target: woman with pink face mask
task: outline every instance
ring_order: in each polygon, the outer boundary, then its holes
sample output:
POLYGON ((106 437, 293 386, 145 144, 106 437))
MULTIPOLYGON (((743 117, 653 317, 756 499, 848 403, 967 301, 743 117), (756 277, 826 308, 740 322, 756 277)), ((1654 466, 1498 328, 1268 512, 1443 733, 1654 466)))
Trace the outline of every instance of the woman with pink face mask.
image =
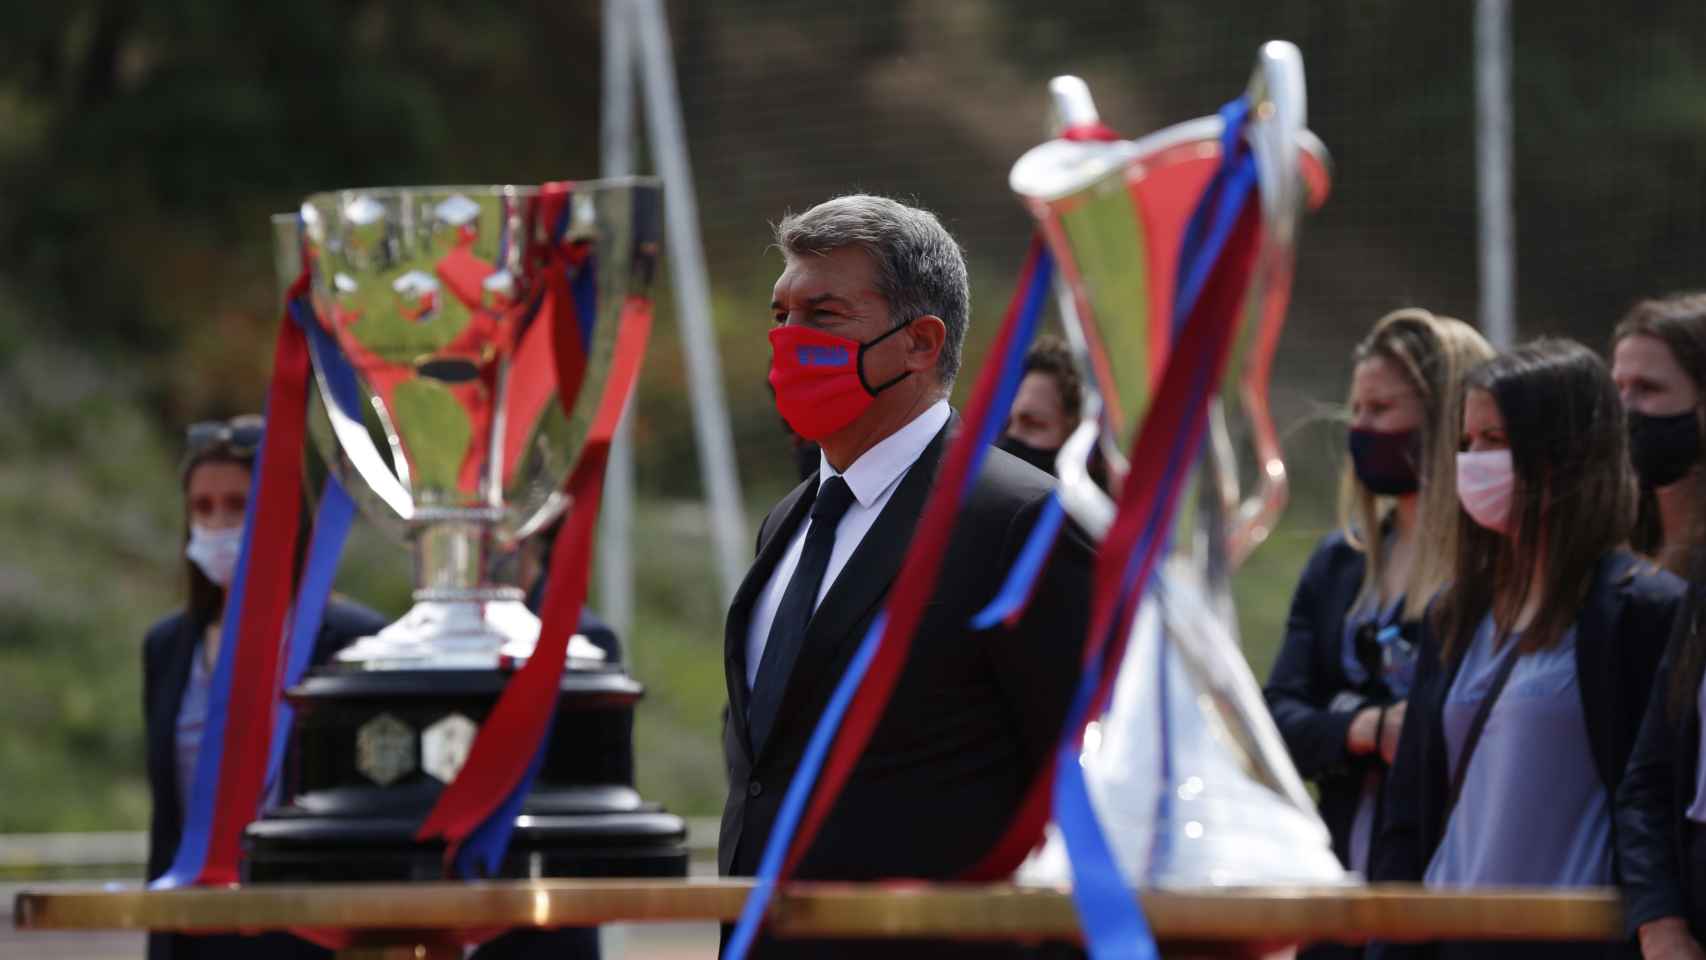
MULTIPOLYGON (((1599 356, 1571 340, 1540 340, 1492 359, 1468 375, 1457 467, 1458 538, 1451 580, 1430 609, 1406 722, 1386 791, 1384 825, 1372 874, 1378 881, 1421 882, 1433 887, 1602 886, 1619 882, 1612 812, 1663 647, 1681 602, 1683 584, 1624 548, 1636 504, 1623 413, 1610 373, 1599 356)), ((1593 957, 1629 955, 1632 944, 1506 944, 1377 945, 1375 955, 1593 957)))
MULTIPOLYGON (((153 805, 146 874, 151 881, 166 871, 176 853, 199 751, 213 669, 218 653, 226 594, 237 565, 252 473, 264 426, 262 418, 248 414, 228 421, 207 421, 190 426, 182 472, 187 532, 184 550, 188 587, 185 608, 150 627, 144 641, 144 709, 147 767, 153 805)), ((151 934, 146 951, 150 960, 235 956, 268 958, 327 957, 329 952, 287 935, 193 937, 179 934, 151 934)), ((314 663, 321 663, 347 643, 381 629, 387 621, 368 608, 334 598, 328 602, 314 652, 314 663)))

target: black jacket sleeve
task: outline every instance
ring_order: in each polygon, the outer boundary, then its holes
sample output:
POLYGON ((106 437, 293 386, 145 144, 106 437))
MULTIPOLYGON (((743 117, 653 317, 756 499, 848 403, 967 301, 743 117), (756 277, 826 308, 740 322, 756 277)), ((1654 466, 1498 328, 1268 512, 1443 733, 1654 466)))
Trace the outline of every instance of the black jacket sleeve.
POLYGON ((1339 696, 1351 692, 1332 688, 1326 677, 1337 674, 1318 662, 1322 645, 1320 615, 1324 591, 1330 589, 1336 538, 1331 538, 1313 553, 1294 593, 1281 649, 1263 691, 1266 701, 1301 777, 1314 780, 1341 770, 1353 759, 1346 749, 1346 735, 1359 705, 1339 696))
POLYGON ((167 869, 165 846, 167 838, 175 834, 175 811, 161 800, 164 784, 160 783, 160 771, 154 770, 153 745, 160 732, 152 729, 157 711, 156 703, 162 681, 159 648, 163 642, 161 627, 157 625, 146 634, 142 645, 143 675, 143 721, 145 756, 152 797, 148 855, 145 867, 146 879, 152 881, 167 869))
POLYGON ((1633 935, 1643 923, 1669 916, 1686 917, 1686 906, 1680 883, 1680 867, 1672 841, 1672 820, 1679 783, 1675 767, 1676 733, 1666 709, 1666 683, 1673 657, 1668 657, 1657 673, 1646 714, 1615 800, 1617 855, 1628 932, 1633 935))
POLYGON ((387 625, 387 619, 364 605, 338 597, 332 597, 327 600, 320 631, 316 637, 312 665, 320 665, 326 663, 341 650, 362 637, 374 635, 387 625))
MULTIPOLYGON (((1055 544, 1016 630, 994 629, 986 633, 998 685, 1016 712, 1028 766, 1034 769, 1047 761, 1058 741, 1080 673, 1083 647, 1088 630, 1092 550, 1084 532, 1068 518, 1063 522, 1055 544)), ((1027 540, 1045 500, 1039 498, 1014 516, 1003 540, 1001 570, 1007 570, 1027 540)))

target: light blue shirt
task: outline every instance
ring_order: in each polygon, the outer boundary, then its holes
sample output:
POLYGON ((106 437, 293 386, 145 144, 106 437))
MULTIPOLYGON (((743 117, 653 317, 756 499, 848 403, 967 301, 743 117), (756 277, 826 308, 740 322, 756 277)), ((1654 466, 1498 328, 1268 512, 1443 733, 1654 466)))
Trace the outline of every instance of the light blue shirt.
MULTIPOLYGON (((1575 657, 1576 632, 1573 627, 1549 649, 1521 655, 1489 716, 1466 772, 1459 800, 1447 823, 1444 837, 1423 878, 1427 886, 1580 886, 1609 884, 1612 878, 1610 803, 1594 760, 1583 710, 1575 657)), ((1455 770, 1470 725, 1506 656, 1517 655, 1513 636, 1496 652, 1492 649, 1493 625, 1490 616, 1479 626, 1443 706, 1448 773, 1455 770)))
POLYGON ((203 737, 211 679, 201 647, 197 646, 192 656, 192 665, 180 704, 175 726, 176 776, 180 816, 185 818, 203 737))

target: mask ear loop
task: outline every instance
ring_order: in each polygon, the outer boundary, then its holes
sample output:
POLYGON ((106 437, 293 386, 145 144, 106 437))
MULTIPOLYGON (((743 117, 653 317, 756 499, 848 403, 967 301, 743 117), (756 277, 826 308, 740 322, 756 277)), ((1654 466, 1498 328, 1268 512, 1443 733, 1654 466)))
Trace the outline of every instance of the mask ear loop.
POLYGON ((866 378, 863 361, 867 350, 910 325, 910 320, 892 328, 888 331, 860 345, 856 357, 856 373, 863 389, 873 397, 890 388, 911 375, 913 371, 908 370, 873 388, 866 378))

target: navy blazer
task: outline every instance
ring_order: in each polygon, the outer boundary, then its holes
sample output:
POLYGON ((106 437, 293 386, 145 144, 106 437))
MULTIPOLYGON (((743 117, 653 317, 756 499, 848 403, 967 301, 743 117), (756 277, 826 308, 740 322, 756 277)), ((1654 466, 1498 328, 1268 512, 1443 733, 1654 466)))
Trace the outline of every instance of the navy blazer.
MULTIPOLYGON (((153 809, 148 841, 147 878, 153 881, 169 868, 179 843, 182 826, 176 774, 176 734, 177 718, 195 654, 199 652, 206 624, 195 621, 186 613, 178 613, 159 621, 147 633, 143 644, 144 676, 143 696, 147 766, 153 809)), ((327 952, 282 935, 235 938, 156 934, 149 936, 148 953, 150 960, 220 954, 219 950, 241 949, 243 957, 328 956, 327 952)), ((334 598, 328 602, 313 653, 313 664, 324 663, 346 644, 384 628, 388 619, 359 604, 334 598)))
MULTIPOLYGON (((1331 833, 1334 852, 1342 863, 1349 865, 1349 838, 1367 772, 1383 767, 1378 755, 1353 756, 1346 748, 1347 731, 1356 713, 1366 704, 1380 705, 1364 696, 1345 672, 1343 653, 1344 622, 1360 591, 1366 571, 1366 554, 1350 544, 1342 530, 1324 537, 1306 564, 1293 598, 1282 646, 1263 691, 1266 701, 1299 774, 1317 784, 1321 817, 1331 833)), ((1407 623, 1402 628, 1413 643, 1419 640, 1419 624, 1407 623)), ((1378 811, 1374 832, 1379 833, 1378 811)))
MULTIPOLYGON (((1654 677, 1684 593, 1683 581, 1620 549, 1603 557, 1575 625, 1577 678, 1594 763, 1611 803, 1616 799, 1645 712, 1654 677)), ((1374 852, 1372 879, 1379 882, 1420 882, 1445 831, 1449 773, 1443 722, 1444 701, 1463 658, 1444 664, 1437 639, 1426 629, 1399 749, 1386 787, 1383 832, 1374 852)), ((1608 955, 1627 949, 1626 944, 1608 945, 1608 955)), ((1513 945, 1505 952, 1513 957, 1525 953, 1513 945)), ((1621 863, 1613 856, 1614 875, 1621 876, 1621 863)), ((1534 956, 1550 955, 1543 948, 1534 947, 1534 956)), ((1400 951, 1388 948, 1379 955, 1396 956, 1400 951)), ((1614 817, 1612 832, 1615 844, 1619 827, 1614 817)))
MULTIPOLYGON (((1687 618, 1679 618, 1679 630, 1658 670, 1645 717, 1618 794, 1616 830, 1627 931, 1633 936, 1642 924, 1668 916, 1685 917, 1696 940, 1706 939, 1706 919, 1695 907, 1706 891, 1692 890, 1691 847, 1695 826, 1687 816, 1697 782, 1701 736, 1700 714, 1693 700, 1679 718, 1669 713, 1669 683, 1680 644, 1689 641, 1681 626, 1687 618)), ((1690 686, 1698 687, 1700 679, 1697 675, 1690 686)))

